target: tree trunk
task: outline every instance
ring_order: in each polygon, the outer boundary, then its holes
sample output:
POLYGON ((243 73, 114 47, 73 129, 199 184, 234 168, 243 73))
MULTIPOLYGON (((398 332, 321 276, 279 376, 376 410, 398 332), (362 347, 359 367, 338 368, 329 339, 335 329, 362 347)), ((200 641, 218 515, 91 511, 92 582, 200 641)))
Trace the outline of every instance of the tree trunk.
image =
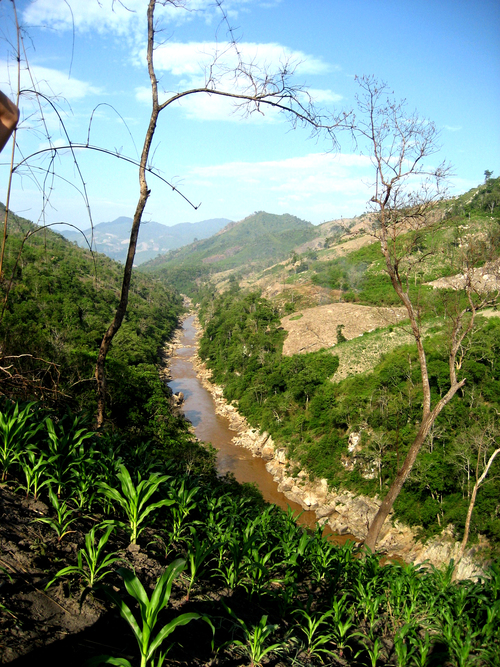
POLYGON ((380 532, 384 523, 391 511, 395 501, 412 469, 413 465, 422 446, 435 420, 445 406, 462 386, 466 379, 454 384, 443 398, 437 404, 434 409, 427 416, 423 418, 420 428, 408 452, 401 468, 398 472, 388 492, 374 518, 369 528, 367 536, 364 541, 364 546, 374 552, 380 532))
POLYGON ((467 515, 464 530, 464 535, 456 561, 452 579, 456 579, 458 571, 458 567, 463 557, 468 540, 470 528, 471 519, 478 491, 480 486, 486 477, 495 458, 500 452, 500 448, 497 448, 490 457, 484 470, 480 478, 476 480, 471 496, 467 515))
POLYGON ((107 355, 114 337, 120 328, 127 310, 132 273, 138 237, 143 213, 150 193, 146 179, 146 169, 150 150, 159 114, 157 83, 153 65, 154 30, 153 19, 154 14, 155 0, 149 0, 147 15, 148 21, 148 37, 147 60, 152 89, 152 109, 150 119, 143 146, 139 169, 139 175, 140 193, 133 220, 123 278, 120 299, 113 320, 105 334, 100 345, 95 374, 97 385, 98 402, 96 420, 97 428, 101 428, 104 423, 107 393, 106 388, 105 365, 107 355))

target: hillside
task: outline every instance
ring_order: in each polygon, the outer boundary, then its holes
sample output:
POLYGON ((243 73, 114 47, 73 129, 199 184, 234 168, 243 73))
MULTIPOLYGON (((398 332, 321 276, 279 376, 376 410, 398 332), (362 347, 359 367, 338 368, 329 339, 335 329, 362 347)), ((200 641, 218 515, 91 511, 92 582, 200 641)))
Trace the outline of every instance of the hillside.
MULTIPOLYGON (((365 219, 327 246, 310 246, 262 272, 249 270, 239 285, 228 273, 212 274, 211 284, 199 292, 205 329, 200 352, 217 382, 254 428, 265 430, 288 456, 290 470, 301 471, 333 489, 345 489, 355 494, 384 495, 417 433, 423 396, 416 346, 405 312, 387 276, 380 245, 369 232, 371 221, 365 219), (327 379, 322 376, 332 357, 336 360, 327 379)), ((395 516, 424 538, 438 533, 447 526, 448 533, 461 540, 478 456, 492 455, 498 436, 498 413, 500 409, 500 320, 498 308, 500 289, 500 179, 492 179, 472 191, 442 203, 427 227, 420 231, 416 242, 411 230, 397 239, 408 251, 400 268, 415 267, 407 284, 411 300, 418 306, 420 328, 426 352, 432 405, 448 390, 450 382, 448 352, 452 325, 458 316, 468 323, 472 304, 490 306, 478 313, 473 330, 464 340, 455 368, 465 383, 437 419, 395 506, 395 516), (472 287, 468 298, 463 291, 465 283, 472 287)), ((484 553, 500 554, 499 488, 490 482, 477 496, 471 538, 487 545, 484 553)), ((491 475, 500 474, 499 464, 495 460, 491 475)))
MULTIPOLYGON (((194 223, 181 223, 170 226, 153 221, 141 223, 135 261, 135 265, 139 265, 159 255, 191 243, 197 239, 204 239, 211 236, 227 225, 230 221, 224 218, 217 218, 194 223)), ((83 234, 72 229, 64 229, 61 233, 64 237, 84 248, 93 240, 93 247, 97 252, 105 254, 109 257, 121 262, 125 261, 127 251, 132 219, 127 217, 119 217, 113 221, 96 224, 93 229, 89 228, 84 230, 83 234)))
POLYGON ((159 257, 140 268, 145 271, 166 276, 181 290, 185 289, 183 278, 186 272, 205 277, 226 271, 237 272, 241 269, 245 274, 250 270, 261 270, 289 256, 294 249, 304 243, 317 237, 319 233, 317 228, 310 223, 288 214, 276 215, 263 212, 258 212, 238 222, 231 223, 211 238, 197 242, 171 253, 165 257, 159 257))
MULTIPOLYGON (((0 598, 1 659, 20 666, 38 662, 79 667, 92 657, 95 664, 136 664, 141 636, 134 618, 159 601, 156 659, 169 666, 276 664, 355 666, 408 664, 409 654, 428 667, 496 664, 499 645, 499 567, 494 561, 479 581, 452 582, 453 563, 443 571, 383 562, 349 542, 340 548, 320 535, 303 530, 290 515, 264 505, 257 492, 215 472, 213 449, 196 445, 182 420, 174 415, 157 367, 159 348, 172 332, 181 309, 180 300, 157 276, 135 272, 128 314, 109 356, 110 418, 104 430, 95 433, 85 412, 94 410, 93 371, 97 347, 118 299, 122 266, 102 255, 92 255, 54 233, 13 215, 7 247, 5 278, 0 286, 7 305, 1 325, 0 428, 2 432, 0 501, 2 558, 0 598), (11 399, 37 399, 16 406, 11 399), (137 609, 130 596, 145 602, 137 609)), ((294 229, 301 241, 276 265, 260 271, 258 260, 213 274, 207 284, 202 269, 230 261, 236 254, 182 269, 200 302, 205 331, 199 350, 226 395, 255 428, 266 430, 288 461, 287 474, 299 483, 306 473, 328 488, 354 494, 383 495, 417 429, 422 400, 416 351, 384 275, 379 251, 361 227, 314 249, 303 245, 305 235, 318 232, 299 222, 294 229), (268 280, 270 300, 250 287, 268 280), (293 338, 302 349, 282 350, 293 338)), ((395 508, 395 519, 411 526, 422 539, 443 532, 444 540, 462 536, 476 462, 497 442, 500 404, 500 319, 491 308, 468 341, 459 369, 469 381, 437 423, 395 508)), ((493 271, 499 256, 498 223, 481 187, 469 200, 452 201, 439 229, 420 239, 421 273, 413 286, 424 322, 433 401, 446 389, 448 331, 444 317, 456 294, 425 283, 456 275, 457 256, 465 253, 477 270, 493 271)), ((479 490, 471 530, 473 549, 486 561, 498 557, 500 541, 499 486, 491 482, 479 490)), ((205 259, 224 254, 231 245, 211 246, 205 259)), ((278 254, 285 250, 275 225, 273 233, 278 254)), ((493 481, 500 472, 497 460, 490 471, 493 481)), ((238 223, 218 235, 218 239, 238 228, 238 223)))
MULTIPOLYGON (((60 401, 91 413, 95 405, 94 374, 99 344, 111 320, 119 298, 122 276, 122 266, 108 257, 78 247, 50 229, 39 227, 19 216, 11 215, 4 267, 4 279, 0 285, 1 300, 7 304, 0 317, 0 349, 1 359, 0 394, 25 400, 35 398, 56 404, 60 401)), ((110 352, 108 363, 108 389, 110 401, 110 419, 125 423, 125 416, 137 391, 145 403, 156 393, 159 404, 158 420, 167 405, 167 395, 158 379, 151 374, 158 357, 158 349, 174 328, 181 308, 181 300, 171 289, 146 276, 137 273, 133 279, 127 317, 110 352)), ((130 425, 136 419, 138 425, 148 421, 151 407, 127 416, 130 425)))

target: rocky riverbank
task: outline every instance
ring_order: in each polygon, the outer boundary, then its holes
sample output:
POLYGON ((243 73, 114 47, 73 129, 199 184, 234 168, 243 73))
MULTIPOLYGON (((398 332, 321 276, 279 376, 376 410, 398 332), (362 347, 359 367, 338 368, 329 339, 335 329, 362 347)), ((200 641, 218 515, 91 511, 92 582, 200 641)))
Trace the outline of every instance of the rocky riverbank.
MULTIPOLYGON (((277 446, 270 435, 251 427, 234 405, 228 404, 223 395, 223 388, 210 382, 211 372, 197 355, 197 349, 193 348, 193 365, 202 384, 211 394, 214 400, 216 413, 228 419, 231 430, 235 431, 233 444, 249 449, 253 454, 266 460, 266 468, 273 476, 278 488, 288 499, 297 503, 305 509, 314 511, 320 524, 326 524, 337 534, 351 534, 362 541, 365 537, 370 523, 380 504, 380 499, 354 494, 345 490, 329 490, 326 478, 312 481, 304 470, 292 477, 292 471, 297 469, 293 461, 287 460, 285 448, 277 446)), ((382 529, 377 548, 391 556, 396 556, 417 564, 426 562, 437 567, 457 556, 460 544, 454 538, 452 533, 448 530, 424 543, 416 538, 416 531, 395 520, 388 520, 382 529)), ((471 578, 481 573, 481 566, 476 557, 479 547, 474 546, 467 550, 458 568, 457 578, 471 578)), ((180 345, 181 333, 180 329, 164 350, 165 359, 173 354, 180 345)), ((198 335, 202 335, 200 324, 196 320, 198 335)))

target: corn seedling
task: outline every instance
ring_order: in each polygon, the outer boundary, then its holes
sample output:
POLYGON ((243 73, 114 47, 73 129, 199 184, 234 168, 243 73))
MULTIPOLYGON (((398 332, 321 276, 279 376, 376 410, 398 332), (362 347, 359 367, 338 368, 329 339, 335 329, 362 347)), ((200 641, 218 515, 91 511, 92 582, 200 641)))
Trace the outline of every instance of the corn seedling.
POLYGON ((249 626, 241 619, 228 607, 224 604, 225 607, 229 613, 236 621, 243 630, 244 637, 244 641, 235 640, 231 643, 235 646, 240 647, 242 651, 250 661, 250 667, 259 667, 266 655, 272 652, 279 654, 284 646, 284 641, 270 645, 266 645, 268 638, 278 629, 279 625, 267 623, 268 615, 263 615, 256 626, 249 626))
POLYGON ((332 642, 335 638, 329 623, 332 615, 331 611, 316 616, 312 616, 302 609, 298 609, 294 614, 301 614, 302 620, 299 625, 300 631, 305 637, 305 649, 309 658, 317 658, 321 659, 323 655, 334 655, 331 649, 325 647, 332 642))
POLYGON ((60 501, 54 491, 49 486, 49 496, 53 507, 56 513, 56 517, 45 517, 33 519, 37 522, 45 523, 51 527, 56 533, 58 537, 58 542, 61 542, 65 535, 75 532, 69 528, 78 518, 74 516, 74 510, 69 508, 66 501, 60 501))
POLYGON ((228 553, 225 558, 221 560, 219 567, 214 568, 214 572, 220 575, 225 585, 232 590, 237 587, 244 575, 246 565, 245 561, 247 554, 251 551, 253 540, 246 541, 237 536, 232 539, 227 545, 227 549, 228 553))
POLYGON ((367 629, 367 635, 373 642, 376 630, 380 623, 382 616, 382 607, 383 594, 377 594, 377 579, 371 580, 370 579, 365 582, 357 581, 355 585, 355 589, 359 604, 367 629))
POLYGON ((457 623, 457 619, 447 609, 442 615, 443 618, 442 637, 450 653, 455 659, 457 667, 465 667, 471 664, 472 654, 474 650, 474 639, 480 634, 480 630, 474 632, 471 630, 470 623, 457 623))
POLYGON ((144 529, 142 525, 149 514, 157 508, 168 506, 174 502, 170 499, 164 499, 153 503, 149 502, 151 497, 162 483, 170 479, 168 475, 159 476, 155 473, 151 473, 148 479, 142 480, 138 472, 138 483, 136 487, 133 483, 130 474, 124 465, 120 464, 117 476, 121 486, 121 491, 103 482, 99 485, 99 490, 105 497, 121 506, 127 518, 127 523, 115 520, 107 522, 118 526, 130 533, 130 543, 136 543, 138 537, 144 529))
POLYGON ((85 456, 84 445, 84 441, 94 436, 94 433, 85 428, 77 429, 79 418, 75 417, 71 428, 68 429, 59 424, 57 431, 53 421, 49 418, 46 419, 46 424, 48 435, 49 457, 48 461, 51 480, 57 487, 57 496, 60 496, 63 488, 68 484, 75 474, 75 468, 79 466, 85 456))
MULTIPOLYGON (((365 636, 360 633, 358 633, 362 638, 361 643, 365 648, 369 658, 369 663, 370 667, 377 667, 377 664, 383 652, 383 644, 381 638, 377 637, 373 640, 365 636)), ((360 652, 356 655, 358 655, 362 652, 360 652)))
POLYGON ((29 450, 19 457, 19 464, 25 477, 26 483, 19 485, 18 490, 22 488, 26 493, 27 498, 31 493, 36 501, 42 488, 50 483, 50 480, 47 476, 47 460, 42 453, 37 453, 33 450, 29 450))
POLYGON ((410 659, 413 659, 413 656, 416 651, 415 644, 410 641, 410 634, 414 629, 410 624, 406 624, 399 628, 394 637, 394 651, 396 655, 399 667, 401 667, 410 664, 410 659))
POLYGON ((295 577, 298 568, 302 562, 307 551, 311 544, 311 538, 306 532, 299 528, 300 532, 293 535, 294 539, 288 540, 283 540, 281 546, 285 568, 288 577, 295 577))
MULTIPOLYGON (((141 583, 135 574, 124 568, 120 568, 116 571, 122 576, 127 592, 138 602, 141 621, 137 621, 131 609, 113 589, 105 587, 106 593, 116 605, 123 619, 128 623, 134 634, 140 651, 140 667, 161 667, 165 659, 166 653, 160 653, 159 649, 168 636, 179 626, 184 625, 195 619, 203 618, 198 613, 185 613, 178 616, 162 627, 157 634, 153 636, 160 612, 167 606, 170 598, 173 581, 179 576, 185 566, 185 560, 177 559, 168 567, 158 580, 150 600, 141 583)), ((91 661, 91 665, 107 664, 122 665, 126 667, 131 667, 129 660, 100 656, 91 661)), ((203 619, 211 624, 207 618, 203 619)))
POLYGON ((321 535, 316 535, 310 547, 310 559, 312 570, 312 574, 316 581, 322 581, 330 577, 332 569, 339 556, 337 547, 321 537, 321 535))
POLYGON ((97 527, 94 527, 89 533, 85 535, 85 547, 79 551, 78 556, 77 565, 66 567, 57 572, 55 576, 46 586, 46 590, 59 578, 72 575, 78 575, 88 588, 93 588, 96 583, 101 581, 112 571, 111 566, 120 559, 116 553, 104 554, 104 549, 114 528, 113 526, 109 526, 101 537, 97 545, 95 544, 96 540, 95 534, 97 527))
POLYGON ((196 533, 193 533, 193 539, 188 549, 187 555, 188 569, 188 574, 187 578, 188 582, 186 596, 186 601, 189 600, 190 593, 194 584, 203 574, 207 563, 207 558, 215 549, 217 545, 207 541, 199 541, 196 533))
POLYGON ((173 486, 169 492, 171 509, 171 530, 169 536, 169 544, 178 543, 185 529, 185 521, 192 510, 196 508, 197 504, 194 499, 200 487, 187 488, 183 479, 178 490, 173 486))
MULTIPOLYGON (((270 574, 272 570, 272 566, 270 562, 271 556, 280 548, 277 546, 268 551, 265 542, 257 546, 254 546, 250 549, 245 557, 245 565, 246 575, 248 583, 245 584, 245 588, 250 589, 251 594, 255 593, 260 594, 263 588, 270 579, 270 574)), ((275 579, 273 583, 277 583, 275 579)))
POLYGON ((18 402, 13 406, 12 411, 7 410, 0 411, 0 460, 1 482, 5 481, 11 466, 19 460, 20 453, 27 448, 28 443, 41 427, 41 424, 34 426, 29 422, 32 417, 31 409, 34 403, 30 403, 20 411, 18 402))

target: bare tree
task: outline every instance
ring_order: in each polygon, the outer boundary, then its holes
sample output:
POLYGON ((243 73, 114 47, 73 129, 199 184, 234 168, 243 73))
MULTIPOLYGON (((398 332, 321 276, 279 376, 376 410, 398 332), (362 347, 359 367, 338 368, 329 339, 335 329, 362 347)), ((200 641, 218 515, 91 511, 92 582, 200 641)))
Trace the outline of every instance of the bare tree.
POLYGON ((149 0, 147 11, 147 65, 150 79, 152 98, 151 114, 142 149, 139 168, 139 179, 140 193, 133 219, 123 277, 120 299, 113 319, 101 342, 95 373, 98 391, 97 425, 101 427, 105 419, 106 391, 105 362, 112 341, 123 321, 127 308, 132 271, 141 221, 150 192, 146 178, 152 144, 160 113, 173 103, 187 96, 200 94, 212 96, 221 96, 233 99, 243 113, 262 113, 267 106, 286 114, 294 126, 302 124, 310 127, 313 133, 323 130, 335 141, 333 131, 347 115, 341 116, 335 120, 330 120, 316 111, 309 96, 302 86, 296 86, 290 82, 295 69, 290 62, 284 62, 278 72, 272 73, 253 62, 246 63, 234 39, 221 2, 215 2, 222 13, 223 22, 227 25, 231 39, 221 53, 216 53, 211 66, 206 71, 206 78, 203 86, 176 93, 163 102, 159 103, 158 82, 154 65, 155 37, 158 32, 154 17, 155 7, 168 5, 181 8, 184 3, 176 0, 149 0), (223 63, 229 49, 236 58, 236 65, 229 69, 223 63), (223 81, 229 80, 231 85, 227 88, 223 88, 223 81))
POLYGON ((398 471, 370 526, 364 545, 374 551, 382 527, 391 510, 438 415, 465 383, 466 378, 458 379, 457 372, 462 363, 463 343, 473 330, 477 310, 487 302, 478 296, 471 271, 465 272, 463 290, 467 298, 465 307, 460 305, 460 299, 450 299, 446 320, 449 327, 448 363, 449 367, 449 388, 433 406, 429 380, 420 309, 410 294, 410 279, 427 255, 419 251, 423 236, 442 221, 437 206, 446 194, 446 181, 450 173, 450 167, 443 163, 433 167, 428 162, 439 150, 439 136, 435 124, 407 109, 406 101, 395 101, 387 85, 370 76, 357 79, 362 93, 357 97, 358 117, 353 120, 353 134, 370 155, 375 172, 374 194, 371 200, 371 206, 376 215, 371 234, 379 241, 385 264, 385 268, 394 290, 406 309, 417 349, 423 396, 421 418, 416 435, 401 467, 398 471))
POLYGON ((466 518, 463 537, 459 551, 455 562, 454 577, 456 577, 459 565, 464 555, 469 536, 472 516, 479 489, 485 482, 492 465, 495 459, 500 452, 497 441, 499 432, 498 426, 490 421, 484 424, 476 424, 461 435, 460 441, 463 447, 469 451, 469 456, 473 451, 476 456, 474 475, 474 484, 472 491, 469 495, 469 505, 466 518))

